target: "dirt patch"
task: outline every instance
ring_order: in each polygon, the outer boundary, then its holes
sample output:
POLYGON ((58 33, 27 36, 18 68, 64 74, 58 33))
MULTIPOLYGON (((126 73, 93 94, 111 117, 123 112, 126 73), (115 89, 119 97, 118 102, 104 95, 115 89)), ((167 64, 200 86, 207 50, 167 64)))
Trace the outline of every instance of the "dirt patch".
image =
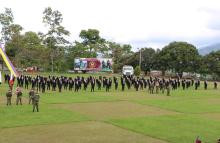
POLYGON ((140 134, 114 126, 109 124, 97 122, 81 122, 79 123, 74 123, 54 125, 50 125, 32 126, 14 128, 2 129, 0 132, 0 137, 1 135, 0 142, 3 143, 16 143, 20 142, 25 143, 72 143, 104 143, 102 142, 109 143, 132 143, 136 142, 141 143, 166 143, 165 141, 157 139, 140 134))
POLYGON ((178 113, 154 107, 133 103, 126 101, 122 101, 118 102, 104 102, 88 103, 84 103, 68 104, 56 105, 58 106, 61 108, 62 108, 75 111, 95 118, 96 119, 108 119, 119 118, 136 117, 140 117, 150 115, 165 115, 176 114, 178 113))
POLYGON ((213 104, 218 104, 218 106, 220 102, 220 98, 211 98, 213 99, 208 99, 208 103, 212 105, 213 104))
POLYGON ((0 96, 0 106, 3 105, 7 104, 6 103, 6 97, 4 96, 0 96))
POLYGON ((157 94, 149 95, 145 95, 142 91, 141 93, 143 94, 139 94, 135 93, 137 94, 132 94, 128 92, 129 93, 125 93, 128 95, 125 96, 121 95, 123 96, 119 95, 121 98, 121 100, 127 101, 132 100, 136 100, 143 99, 143 100, 147 99, 152 100, 150 99, 161 100, 165 100, 171 98, 167 96, 155 95, 157 94))
POLYGON ((204 113, 206 114, 201 114, 204 116, 210 119, 212 119, 219 120, 220 122, 220 113, 204 113))

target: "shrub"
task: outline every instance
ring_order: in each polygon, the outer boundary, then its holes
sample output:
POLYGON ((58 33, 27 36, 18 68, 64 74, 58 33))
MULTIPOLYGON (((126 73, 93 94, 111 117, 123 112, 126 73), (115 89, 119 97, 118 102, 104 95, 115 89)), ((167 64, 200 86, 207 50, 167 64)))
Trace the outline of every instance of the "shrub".
POLYGON ((134 70, 134 74, 135 76, 139 76, 141 72, 140 66, 136 66, 134 70))

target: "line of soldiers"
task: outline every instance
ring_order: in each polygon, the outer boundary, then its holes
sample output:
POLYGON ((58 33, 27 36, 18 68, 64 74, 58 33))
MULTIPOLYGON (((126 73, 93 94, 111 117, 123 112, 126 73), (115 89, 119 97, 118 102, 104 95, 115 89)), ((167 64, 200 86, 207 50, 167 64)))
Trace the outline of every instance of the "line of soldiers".
MULTIPOLYGON (((37 112, 39 112, 39 101, 40 97, 37 90, 36 93, 33 88, 32 88, 29 93, 29 103, 30 105, 32 101, 33 109, 33 111, 34 113, 36 108, 37 112)), ((22 97, 23 93, 20 87, 17 87, 16 90, 15 95, 17 96, 16 100, 16 104, 17 106, 20 102, 20 105, 22 105, 22 97)), ((11 101, 13 93, 11 89, 10 88, 6 94, 7 101, 6 105, 8 106, 11 105, 11 101)))
MULTIPOLYGON (((118 90, 119 83, 122 83, 121 84, 121 90, 124 91, 126 87, 130 90, 133 86, 134 87, 136 91, 141 90, 148 87, 148 90, 150 94, 156 93, 158 94, 160 90, 163 94, 167 90, 167 95, 170 95, 170 91, 182 87, 183 90, 187 89, 190 87, 195 86, 195 90, 197 90, 200 86, 200 80, 190 80, 175 78, 177 79, 170 79, 166 80, 163 78, 154 78, 150 77, 149 79, 142 78, 144 77, 124 76, 120 77, 120 82, 119 81, 117 77, 110 78, 106 77, 98 76, 100 77, 82 77, 78 76, 74 78, 61 76, 62 77, 50 76, 46 77, 40 76, 38 75, 37 77, 25 76, 21 75, 21 76, 17 78, 17 86, 19 87, 23 87, 27 89, 29 88, 29 85, 31 85, 31 88, 35 88, 37 91, 41 91, 43 93, 47 90, 57 91, 57 87, 59 92, 62 92, 63 89, 77 92, 80 90, 86 90, 90 86, 91 90, 89 91, 94 92, 96 86, 98 90, 101 90, 101 88, 105 88, 106 92, 109 92, 113 85, 114 84, 115 91, 116 90, 118 90)), ((204 89, 208 89, 208 82, 204 80, 204 89)), ((214 89, 217 89, 217 82, 214 82, 214 89)))
MULTIPOLYGON (((98 78, 90 76, 91 77, 80 77, 78 76, 74 78, 70 77, 68 78, 63 76, 59 77, 51 76, 45 77, 41 76, 33 77, 33 78, 29 76, 21 76, 17 78, 17 86, 22 87, 28 89, 30 83, 32 88, 36 88, 38 91, 42 91, 43 93, 47 90, 57 91, 57 87, 59 92, 62 92, 63 89, 77 92, 82 89, 85 90, 90 86, 91 90, 89 91, 94 92, 96 86, 98 90, 101 90, 101 88, 105 88, 106 92, 109 92, 113 85, 114 83, 114 89, 118 91, 119 82, 120 84, 121 83, 122 90, 123 92, 127 86, 127 89, 131 89, 133 86, 138 92, 138 90, 142 90, 148 86, 150 87, 155 86, 154 80, 152 80, 152 78, 145 80, 147 79, 131 76, 123 76, 120 78, 120 82, 119 81, 117 77, 110 78, 99 76, 98 78)), ((166 86, 170 85, 168 81, 165 85, 166 86)), ((152 89, 154 88, 149 88, 152 89)))

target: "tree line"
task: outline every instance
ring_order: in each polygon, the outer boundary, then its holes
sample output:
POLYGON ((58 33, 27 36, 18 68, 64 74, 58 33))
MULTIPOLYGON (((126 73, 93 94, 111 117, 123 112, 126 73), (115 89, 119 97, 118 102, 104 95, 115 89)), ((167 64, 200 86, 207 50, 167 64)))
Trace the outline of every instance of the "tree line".
POLYGON ((71 33, 62 25, 63 19, 62 13, 49 7, 46 7, 42 14, 42 24, 46 25, 47 29, 47 33, 29 31, 22 34, 23 28, 21 25, 14 23, 14 18, 12 10, 9 8, 5 8, 4 12, 0 14, 0 22, 1 32, 0 36, 1 43, 5 44, 6 53, 12 61, 17 67, 23 68, 31 66, 36 66, 46 71, 55 71, 57 72, 66 71, 73 68, 74 57, 83 57, 87 58, 96 57, 100 53, 105 58, 113 58, 113 69, 115 73, 120 72, 123 65, 131 65, 135 67, 140 65, 140 69, 145 72, 149 72, 152 70, 161 70, 163 73, 168 70, 177 73, 182 74, 183 72, 187 72, 214 75, 220 77, 220 51, 210 53, 210 54, 203 56, 199 54, 197 48, 193 45, 189 43, 180 41, 181 42, 172 42, 165 46, 164 48, 156 50, 150 47, 142 47, 139 51, 135 52, 132 51, 132 46, 128 44, 120 44, 113 41, 109 41, 100 36, 99 30, 95 29, 89 29, 83 30, 79 33, 80 41, 71 42, 67 40, 71 33))

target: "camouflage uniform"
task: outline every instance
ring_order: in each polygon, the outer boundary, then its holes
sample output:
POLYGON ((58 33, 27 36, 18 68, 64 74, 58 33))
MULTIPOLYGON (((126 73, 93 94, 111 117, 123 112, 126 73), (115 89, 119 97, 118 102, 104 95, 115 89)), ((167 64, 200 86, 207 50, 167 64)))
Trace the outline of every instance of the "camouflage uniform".
POLYGON ((154 90, 154 83, 152 81, 150 84, 150 94, 153 94, 154 90))
POLYGON ((159 83, 160 82, 156 81, 156 94, 160 93, 159 92, 159 83))
POLYGON ((21 106, 22 104, 22 92, 21 91, 17 91, 16 94, 17 94, 16 105, 18 105, 19 101, 21 106))
POLYGON ((7 106, 10 105, 11 105, 11 101, 12 93, 10 89, 6 94, 7 100, 7 106))
POLYGON ((167 84, 167 96, 170 96, 170 92, 171 86, 169 82, 167 84))
POLYGON ((32 90, 29 92, 29 104, 32 102, 33 105, 33 97, 35 94, 34 89, 30 89, 32 90))
POLYGON ((165 89, 166 87, 165 82, 162 82, 162 93, 164 94, 165 89))
POLYGON ((38 113, 39 111, 39 107, 38 109, 39 101, 40 97, 38 93, 37 93, 32 97, 33 101, 32 99, 33 103, 33 113, 35 111, 35 107, 38 113))

